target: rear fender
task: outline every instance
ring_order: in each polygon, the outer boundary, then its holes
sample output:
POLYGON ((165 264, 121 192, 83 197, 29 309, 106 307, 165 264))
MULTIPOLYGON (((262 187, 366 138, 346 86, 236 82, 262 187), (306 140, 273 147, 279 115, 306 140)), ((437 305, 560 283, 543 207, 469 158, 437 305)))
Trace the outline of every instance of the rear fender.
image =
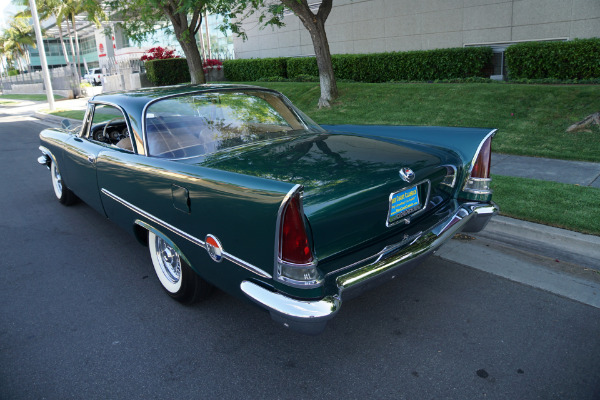
MULTIPOLYGON (((496 135, 497 129, 481 128, 443 127, 415 126, 393 126, 371 125, 322 125, 323 128, 334 132, 357 134, 361 136, 385 138, 406 142, 414 143, 441 148, 445 148, 452 151, 459 156, 462 162, 462 170, 459 176, 458 187, 462 189, 469 177, 482 146, 487 138, 496 135)), ((485 201, 490 199, 478 199, 473 200, 485 201)))

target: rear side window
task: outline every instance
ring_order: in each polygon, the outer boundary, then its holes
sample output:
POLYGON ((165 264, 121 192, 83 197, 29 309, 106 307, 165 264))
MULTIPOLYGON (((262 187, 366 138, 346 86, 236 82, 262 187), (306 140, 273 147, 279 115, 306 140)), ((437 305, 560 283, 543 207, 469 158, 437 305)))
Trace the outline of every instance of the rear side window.
POLYGON ((180 158, 193 157, 212 153, 223 149, 271 139, 285 135, 319 129, 312 121, 305 121, 296 110, 276 94, 270 92, 254 91, 229 91, 227 92, 209 92, 173 97, 155 102, 147 110, 145 123, 149 155, 166 158, 180 158))

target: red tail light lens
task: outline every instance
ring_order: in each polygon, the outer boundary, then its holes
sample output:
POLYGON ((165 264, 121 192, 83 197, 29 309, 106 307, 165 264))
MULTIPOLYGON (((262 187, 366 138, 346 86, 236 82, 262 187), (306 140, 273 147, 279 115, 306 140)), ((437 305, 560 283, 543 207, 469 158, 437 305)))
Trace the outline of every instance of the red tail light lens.
POLYGON ((485 141, 479 153, 474 166, 471 173, 471 178, 489 178, 490 174, 491 156, 491 142, 492 138, 490 135, 485 141))
POLYGON ((491 158, 491 141, 496 131, 494 129, 490 134, 483 142, 475 160, 474 164, 462 190, 461 197, 469 200, 490 201, 491 199, 492 190, 490 186, 491 182, 490 174, 491 158))
POLYGON ((280 245, 279 251, 281 260, 288 263, 297 264, 310 264, 313 260, 313 256, 310 248, 301 210, 299 196, 295 195, 288 203, 282 219, 280 245))

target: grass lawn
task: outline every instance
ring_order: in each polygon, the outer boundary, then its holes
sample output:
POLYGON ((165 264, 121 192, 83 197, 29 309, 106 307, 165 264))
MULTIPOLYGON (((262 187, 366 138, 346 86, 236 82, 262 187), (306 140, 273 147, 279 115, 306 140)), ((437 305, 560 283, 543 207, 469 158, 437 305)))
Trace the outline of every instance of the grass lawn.
POLYGON ((327 124, 364 124, 454 126, 499 128, 493 143, 493 151, 502 153, 572 160, 600 162, 600 130, 596 125, 591 132, 565 133, 567 127, 589 115, 600 110, 600 85, 528 85, 506 84, 446 84, 338 83, 340 95, 331 109, 319 110, 316 106, 320 91, 318 83, 260 82, 254 84, 279 90, 318 123, 327 124))
MULTIPOLYGON (((2 94, 1 96, 0 94, 0 99, 9 99, 20 100, 41 101, 47 101, 47 96, 44 94, 2 94)), ((63 99, 65 97, 58 95, 55 94, 54 97, 55 100, 63 99)))
POLYGON ((492 175, 493 200, 500 206, 501 214, 511 217, 595 235, 600 235, 600 189, 531 179, 492 175))
POLYGON ((0 105, 18 105, 19 103, 17 101, 5 100, 0 99, 0 105))
MULTIPOLYGON (((49 112, 49 110, 40 110, 43 112, 49 113, 49 114, 61 117, 74 119, 82 121, 85 115, 85 110, 57 110, 53 112, 49 112)), ((99 122, 107 121, 116 117, 114 113, 104 113, 104 115, 99 115, 103 113, 96 112, 94 118, 94 123, 99 122)))
MULTIPOLYGON (((483 84, 381 84, 339 83, 341 96, 331 109, 318 110, 316 106, 320 88, 314 83, 272 83, 260 82, 260 86, 273 88, 281 91, 320 124, 399 124, 492 127, 501 129, 493 142, 494 151, 522 155, 600 162, 600 130, 596 128, 590 133, 567 134, 563 131, 571 124, 600 109, 600 86, 562 86, 483 84)), ((590 217, 600 215, 600 189, 529 179, 494 175, 492 185, 494 192, 493 199, 500 205, 502 215, 600 236, 600 218, 590 217)), ((70 111, 64 110, 51 113, 68 118, 83 120, 84 111, 70 111)))
MULTIPOLYGON (((589 132, 565 133, 567 127, 589 115, 600 110, 600 85, 525 85, 493 84, 395 84, 339 83, 340 96, 330 109, 319 110, 316 106, 320 91, 318 83, 272 82, 249 83, 280 90, 319 124, 363 124, 457 126, 499 128, 493 143, 493 151, 510 154, 583 161, 600 162, 600 127, 594 126, 589 132)), ((72 112, 59 111, 52 114, 83 120, 83 111, 72 112)))
POLYGON ((40 110, 41 112, 45 112, 49 114, 66 118, 70 118, 82 121, 85 115, 85 111, 83 110, 57 110, 53 112, 47 112, 50 110, 40 110))

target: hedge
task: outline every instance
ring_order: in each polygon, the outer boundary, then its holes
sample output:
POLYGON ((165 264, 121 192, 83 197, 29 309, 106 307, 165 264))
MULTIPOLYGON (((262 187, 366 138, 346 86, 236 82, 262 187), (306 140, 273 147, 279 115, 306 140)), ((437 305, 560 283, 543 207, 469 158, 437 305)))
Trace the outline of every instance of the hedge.
MULTIPOLYGON (((484 76, 483 70, 491 62, 492 50, 488 47, 470 47, 420 51, 362 54, 352 54, 332 55, 332 64, 336 78, 364 82, 415 81, 426 81, 440 79, 448 79, 484 76)), ((302 58, 257 59, 228 61, 224 63, 226 80, 235 81, 256 81, 261 78, 274 77, 288 77, 292 80, 299 76, 319 76, 316 59, 312 57, 302 58), (267 68, 273 64, 275 59, 279 69, 267 68)))
POLYGON ((587 79, 600 78, 600 37, 590 39, 576 39, 572 41, 554 42, 535 42, 521 43, 509 46, 505 53, 510 79, 543 79, 547 78, 562 79, 587 79))
POLYGON ((186 59, 182 58, 173 58, 169 59, 161 59, 146 61, 145 66, 148 80, 157 86, 163 86, 189 82, 191 81, 190 75, 186 59))
POLYGON ((287 58, 267 58, 263 59, 248 59, 228 60, 223 62, 224 73, 227 81, 257 81, 263 77, 278 77, 287 78, 287 58))

